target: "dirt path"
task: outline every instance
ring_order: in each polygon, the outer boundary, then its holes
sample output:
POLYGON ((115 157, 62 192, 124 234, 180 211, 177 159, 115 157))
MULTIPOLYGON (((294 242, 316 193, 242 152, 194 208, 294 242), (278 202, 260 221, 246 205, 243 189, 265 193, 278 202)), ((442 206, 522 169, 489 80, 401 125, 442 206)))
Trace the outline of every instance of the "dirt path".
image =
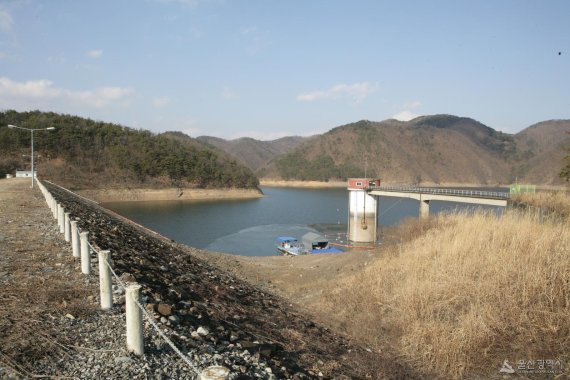
POLYGON ((0 378, 11 377, 30 376, 36 373, 41 361, 48 359, 56 361, 67 357, 66 346, 70 344, 60 323, 67 314, 71 318, 90 315, 96 308, 95 294, 98 285, 94 278, 86 278, 81 275, 73 258, 68 244, 64 243, 55 224, 50 222, 51 214, 38 190, 31 191, 29 179, 0 180, 0 378))
POLYGON ((204 251, 200 251, 197 255, 207 261, 230 272, 236 276, 256 285, 260 286, 277 293, 295 303, 310 310, 312 304, 316 301, 322 292, 322 288, 347 276, 358 272, 364 268, 370 261, 375 259, 380 254, 379 250, 367 251, 356 251, 339 254, 330 254, 310 255, 295 257, 276 256, 266 257, 249 257, 204 251))

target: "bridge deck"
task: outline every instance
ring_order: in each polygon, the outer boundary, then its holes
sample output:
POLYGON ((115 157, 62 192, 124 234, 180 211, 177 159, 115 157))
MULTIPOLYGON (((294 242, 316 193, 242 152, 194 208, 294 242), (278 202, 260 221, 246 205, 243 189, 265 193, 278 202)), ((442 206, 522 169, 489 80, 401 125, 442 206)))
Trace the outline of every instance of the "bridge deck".
POLYGON ((510 193, 504 192, 495 192, 475 190, 450 189, 444 188, 418 187, 408 186, 383 186, 379 187, 369 188, 366 190, 370 192, 372 191, 395 192, 405 193, 426 194, 440 195, 460 197, 480 198, 489 199, 508 200, 511 198, 510 193))

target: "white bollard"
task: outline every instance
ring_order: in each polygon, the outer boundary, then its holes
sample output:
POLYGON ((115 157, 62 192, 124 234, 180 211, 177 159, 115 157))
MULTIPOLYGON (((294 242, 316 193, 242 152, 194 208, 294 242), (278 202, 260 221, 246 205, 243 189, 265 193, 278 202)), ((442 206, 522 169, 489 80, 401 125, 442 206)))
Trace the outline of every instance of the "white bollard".
POLYGON ((64 215, 65 211, 62 205, 58 203, 57 207, 58 211, 58 224, 60 228, 60 233, 64 234, 64 215))
POLYGON ((127 349, 137 355, 142 355, 144 352, 144 343, 142 317, 142 311, 136 303, 140 303, 140 291, 141 285, 134 283, 130 283, 125 289, 126 315, 127 348, 127 349))
POLYGON ((222 366, 210 366, 202 371, 199 377, 199 380, 225 380, 229 379, 229 376, 230 370, 222 366))
POLYGON ((73 257, 80 257, 80 249, 79 232, 78 225, 77 227, 78 222, 76 221, 72 221, 70 222, 71 226, 71 241, 73 257))
POLYGON ((58 220, 57 219, 58 210, 57 207, 57 202, 53 196, 51 196, 51 208, 54 219, 58 220))
POLYGON ((68 212, 64 212, 64 237, 66 242, 70 242, 71 240, 71 234, 70 217, 70 213, 68 212))
POLYGON ((98 255, 99 263, 100 290, 100 303, 102 309, 108 309, 112 308, 113 303, 112 292, 112 285, 111 272, 109 267, 108 267, 110 251, 106 250, 104 251, 100 251, 98 255))
POLYGON ((81 269, 83 274, 89 275, 91 267, 90 262, 90 250, 88 240, 88 231, 84 231, 80 233, 80 239, 81 261, 81 269))

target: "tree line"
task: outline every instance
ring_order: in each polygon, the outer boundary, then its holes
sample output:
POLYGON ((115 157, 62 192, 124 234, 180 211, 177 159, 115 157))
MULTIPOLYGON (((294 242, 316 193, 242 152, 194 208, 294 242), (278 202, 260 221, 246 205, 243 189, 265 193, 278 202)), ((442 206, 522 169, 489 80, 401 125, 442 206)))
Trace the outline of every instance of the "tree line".
POLYGON ((144 130, 138 130, 115 124, 101 122, 75 116, 39 111, 20 112, 10 111, 0 112, 0 175, 12 173, 23 165, 28 166, 29 158, 21 156, 30 152, 30 132, 6 127, 10 124, 25 128, 41 128, 56 127, 53 131, 34 132, 35 140, 34 147, 38 155, 38 167, 45 167, 45 173, 55 176, 58 171, 53 168, 57 166, 69 175, 78 176, 77 181, 92 182, 81 176, 96 176, 98 183, 122 182, 115 177, 121 175, 123 183, 173 186, 250 188, 258 186, 258 180, 250 170, 227 156, 220 154, 198 144, 191 144, 144 130))

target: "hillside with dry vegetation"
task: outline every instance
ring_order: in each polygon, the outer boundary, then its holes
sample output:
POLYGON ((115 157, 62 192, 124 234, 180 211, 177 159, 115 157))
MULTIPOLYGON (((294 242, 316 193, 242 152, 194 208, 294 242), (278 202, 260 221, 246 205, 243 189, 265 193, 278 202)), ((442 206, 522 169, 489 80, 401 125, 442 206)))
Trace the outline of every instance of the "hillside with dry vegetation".
POLYGON ((241 163, 255 171, 262 167, 275 157, 290 151, 309 138, 296 136, 285 137, 269 141, 262 141, 247 137, 231 140, 227 140, 209 136, 199 136, 197 140, 228 153, 237 159, 241 163))
POLYGON ((557 178, 553 182, 553 176, 556 178, 564 163, 564 157, 569 153, 565 150, 568 146, 570 127, 570 121, 566 120, 553 120, 535 124, 525 129, 514 136, 518 155, 514 163, 515 173, 525 181, 531 181, 536 184, 547 183, 555 183, 561 179, 557 178))
POLYGON ((562 184, 559 173, 563 165, 564 148, 568 143, 569 120, 549 121, 536 124, 514 135, 500 132, 472 119, 448 115, 421 116, 408 122, 393 120, 374 122, 365 120, 335 128, 324 134, 307 141, 285 154, 274 158, 268 165, 256 173, 262 178, 293 180, 320 180, 324 181, 364 175, 365 167, 369 176, 377 176, 391 183, 438 184, 457 183, 493 185, 510 183, 516 180, 539 184, 562 184))

